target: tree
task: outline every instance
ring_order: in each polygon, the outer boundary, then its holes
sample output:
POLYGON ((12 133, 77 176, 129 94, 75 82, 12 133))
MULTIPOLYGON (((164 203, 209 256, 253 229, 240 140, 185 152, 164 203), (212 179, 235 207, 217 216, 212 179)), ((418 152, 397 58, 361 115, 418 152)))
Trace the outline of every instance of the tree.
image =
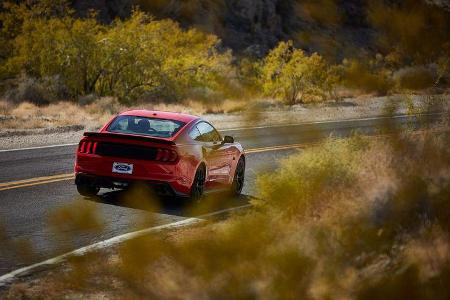
POLYGON ((22 32, 15 40, 16 55, 7 62, 14 69, 23 70, 30 76, 39 78, 59 76, 67 87, 71 96, 75 97, 94 92, 96 83, 101 75, 99 64, 100 50, 98 46, 97 35, 103 28, 93 19, 75 19, 71 17, 63 17, 65 18, 37 19, 24 20, 22 32))
POLYGON ((64 86, 71 98, 89 94, 116 96, 123 102, 131 102, 137 99, 154 98, 161 100, 179 101, 192 95, 198 96, 220 93, 228 79, 235 74, 231 62, 231 53, 218 51, 220 42, 216 37, 194 29, 182 30, 177 23, 170 20, 156 21, 142 12, 136 10, 128 20, 117 20, 110 25, 101 25, 94 16, 81 19, 72 16, 34 17, 21 19, 20 29, 11 40, 12 50, 4 65, 4 69, 16 76, 22 73, 30 77, 38 79, 57 78, 64 86))
POLYGON ((215 36, 209 35, 193 29, 185 31, 180 28, 177 23, 170 20, 156 21, 139 11, 135 11, 130 19, 124 21, 118 20, 103 34, 100 40, 103 46, 102 65, 103 72, 98 88, 99 93, 115 95, 125 101, 129 101, 142 97, 149 97, 158 98, 170 101, 176 101, 188 96, 193 89, 202 88, 217 90, 221 89, 220 78, 229 76, 231 71, 230 65, 231 59, 231 54, 227 52, 221 53, 217 50, 219 41, 215 36))
POLYGON ((294 48, 292 41, 280 42, 278 46, 271 51, 264 60, 262 71, 262 86, 265 94, 283 100, 288 104, 292 105, 298 102, 312 101, 317 99, 322 100, 331 92, 337 79, 332 74, 331 70, 321 56, 315 53, 308 57, 302 50, 294 48))

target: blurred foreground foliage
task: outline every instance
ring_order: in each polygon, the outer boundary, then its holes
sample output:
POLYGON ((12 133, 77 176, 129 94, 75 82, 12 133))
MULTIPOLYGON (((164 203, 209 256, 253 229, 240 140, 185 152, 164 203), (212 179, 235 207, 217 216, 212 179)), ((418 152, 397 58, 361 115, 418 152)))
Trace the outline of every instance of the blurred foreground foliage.
MULTIPOLYGON (((450 140, 448 128, 417 133, 399 132, 387 137, 368 138, 357 135, 345 140, 329 140, 323 144, 305 149, 283 160, 277 171, 257 177, 258 197, 251 210, 233 215, 225 221, 176 231, 167 235, 151 234, 120 244, 112 254, 92 253, 88 256, 70 259, 68 271, 49 273, 42 286, 36 283, 32 290, 16 284, 9 291, 10 298, 43 294, 56 298, 70 291, 78 295, 102 295, 109 298, 206 299, 409 299, 448 299, 450 278, 450 140), (51 290, 41 290, 50 284, 51 290)), ((132 200, 151 201, 135 192, 132 200)))
POLYGON ((108 24, 100 22, 95 10, 81 18, 75 14, 70 1, 37 0, 33 1, 2 1, 0 12, 0 90, 6 99, 17 102, 30 101, 39 105, 60 100, 73 100, 109 96, 118 98, 122 104, 131 105, 141 102, 179 102, 191 99, 216 103, 228 99, 251 99, 259 97, 274 97, 290 105, 298 103, 315 102, 341 98, 339 91, 350 90, 353 95, 368 93, 383 95, 430 89, 435 93, 444 93, 450 82, 450 13, 443 9, 422 1, 411 0, 388 2, 369 1, 365 15, 373 43, 370 49, 353 49, 353 45, 338 42, 332 35, 348 21, 340 13, 338 3, 334 0, 308 1, 287 1, 285 5, 292 8, 301 20, 311 21, 315 25, 291 36, 292 40, 282 41, 270 51, 257 56, 243 53, 235 55, 224 46, 208 25, 217 29, 225 22, 219 16, 227 5, 222 1, 136 1, 144 10, 154 12, 161 18, 167 9, 176 13, 184 27, 169 19, 158 19, 135 8, 129 17, 115 20, 108 24), (199 8, 211 10, 218 19, 204 20, 197 27, 189 28, 186 24, 198 24, 196 12, 199 8), (335 58, 337 52, 346 53, 346 57, 335 58), (327 46, 317 48, 315 44, 327 46))

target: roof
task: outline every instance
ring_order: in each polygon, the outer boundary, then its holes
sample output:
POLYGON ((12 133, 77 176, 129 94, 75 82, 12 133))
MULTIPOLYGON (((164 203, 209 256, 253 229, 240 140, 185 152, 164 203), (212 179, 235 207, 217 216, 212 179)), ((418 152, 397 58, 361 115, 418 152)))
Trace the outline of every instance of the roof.
POLYGON ((172 112, 159 111, 143 110, 131 110, 120 113, 120 115, 122 115, 135 116, 153 118, 167 119, 171 120, 180 121, 186 123, 188 123, 194 120, 199 119, 199 118, 200 117, 187 114, 178 113, 172 112))

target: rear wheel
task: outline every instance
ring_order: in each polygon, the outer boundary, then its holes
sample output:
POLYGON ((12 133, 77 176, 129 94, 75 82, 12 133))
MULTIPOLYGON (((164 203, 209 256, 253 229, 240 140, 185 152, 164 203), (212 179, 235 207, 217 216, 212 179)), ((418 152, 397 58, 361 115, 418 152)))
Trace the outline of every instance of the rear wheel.
POLYGON ((241 194, 244 185, 245 175, 245 162, 244 158, 241 157, 238 162, 234 176, 233 181, 231 188, 231 192, 235 195, 237 196, 241 194))
POLYGON ((195 201, 199 201, 203 195, 205 182, 206 175, 206 171, 204 167, 202 166, 197 169, 191 189, 190 198, 191 200, 195 201))
POLYGON ((92 185, 84 184, 77 184, 77 191, 78 191, 80 195, 87 197, 92 197, 96 196, 100 189, 101 188, 92 185))

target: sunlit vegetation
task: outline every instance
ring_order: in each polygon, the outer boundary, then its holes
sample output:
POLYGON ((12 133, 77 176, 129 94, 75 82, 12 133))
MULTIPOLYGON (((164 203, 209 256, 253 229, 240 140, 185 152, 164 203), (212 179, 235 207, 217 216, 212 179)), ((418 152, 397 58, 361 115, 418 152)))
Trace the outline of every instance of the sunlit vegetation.
POLYGON ((392 73, 384 64, 382 59, 379 55, 378 58, 372 59, 368 61, 362 61, 354 59, 352 60, 345 60, 340 68, 342 76, 342 83, 346 86, 355 90, 359 90, 368 92, 372 92, 379 95, 387 95, 394 87, 394 82, 392 77, 392 73))
POLYGON ((298 102, 305 102, 322 101, 329 98, 338 80, 337 76, 334 75, 332 69, 321 56, 315 53, 309 56, 305 54, 302 50, 296 49, 291 41, 286 43, 282 42, 274 49, 270 52, 264 60, 262 68, 262 87, 266 95, 279 98, 289 104, 295 104, 298 102))
POLYGON ((338 2, 331 0, 297 2, 287 1, 284 8, 291 7, 297 16, 316 25, 292 33, 292 40, 279 42, 272 50, 258 54, 232 53, 214 33, 220 33, 224 24, 223 15, 226 5, 223 1, 206 2, 202 1, 136 1, 137 7, 126 17, 118 18, 107 24, 101 22, 94 11, 80 19, 67 0, 52 1, 41 0, 37 1, 3 1, 0 16, 0 89, 3 98, 13 102, 29 101, 41 105, 63 100, 78 101, 84 103, 106 96, 117 98, 123 105, 132 106, 138 103, 178 103, 192 100, 200 102, 219 103, 227 99, 252 99, 266 97, 278 99, 288 105, 338 99, 335 91, 344 88, 354 94, 369 93, 382 95, 431 89, 435 93, 445 92, 449 83, 450 63, 449 12, 421 1, 406 1, 400 5, 372 2, 368 6, 366 23, 374 30, 374 43, 371 49, 355 52, 351 44, 337 44, 332 34, 348 20, 340 15, 338 2), (200 20, 198 11, 211 11, 209 18, 200 20), (172 13, 183 25, 168 18, 172 13), (348 57, 338 57, 337 53, 348 53, 348 57), (327 46, 316 47, 319 43, 327 46), (320 49, 316 53, 310 49, 320 49))
POLYGON ((36 78, 40 85, 49 85, 45 89, 48 94, 55 89, 56 95, 48 95, 49 100, 64 97, 75 98, 81 95, 116 96, 124 103, 141 98, 156 98, 174 102, 195 93, 203 96, 220 92, 222 79, 230 75, 230 54, 226 52, 220 53, 217 49, 218 38, 203 33, 197 30, 183 30, 175 23, 169 20, 155 21, 140 12, 135 12, 127 21, 118 20, 109 26, 99 24, 94 18, 78 19, 71 16, 45 19, 40 18, 24 19, 21 32, 14 40, 14 56, 6 61, 6 68, 12 72, 19 73, 23 71, 30 77, 36 78))

